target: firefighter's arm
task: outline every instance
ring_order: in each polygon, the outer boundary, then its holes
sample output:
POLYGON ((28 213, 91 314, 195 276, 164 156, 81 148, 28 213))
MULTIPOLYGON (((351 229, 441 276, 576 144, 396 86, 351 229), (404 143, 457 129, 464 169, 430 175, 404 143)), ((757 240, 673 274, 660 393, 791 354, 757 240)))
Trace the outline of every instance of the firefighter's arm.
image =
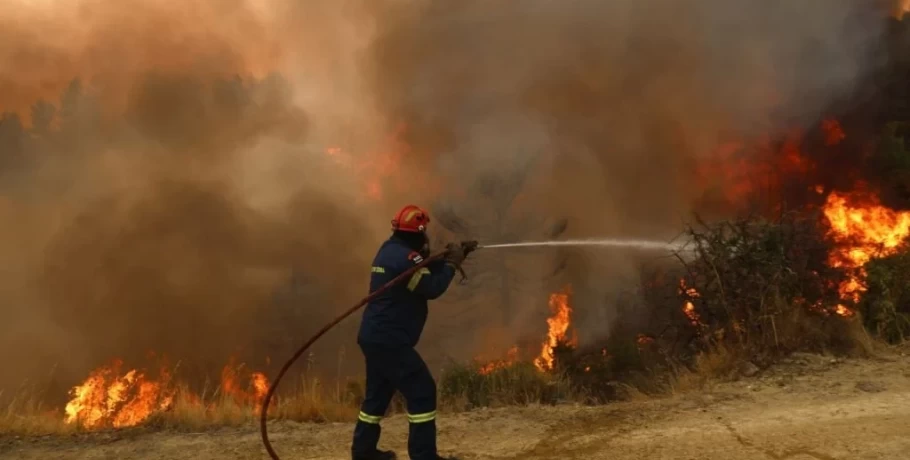
POLYGON ((409 279, 407 286, 408 289, 430 300, 435 299, 445 293, 454 277, 456 272, 454 264, 440 262, 438 263, 432 263, 427 266, 420 269, 409 279))

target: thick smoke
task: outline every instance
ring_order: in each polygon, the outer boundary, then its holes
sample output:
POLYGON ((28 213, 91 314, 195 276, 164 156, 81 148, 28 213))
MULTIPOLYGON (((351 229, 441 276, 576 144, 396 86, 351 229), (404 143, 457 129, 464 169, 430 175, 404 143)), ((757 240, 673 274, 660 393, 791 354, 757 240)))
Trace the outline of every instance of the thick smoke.
MULTIPOLYGON (((149 351, 209 372, 234 355, 261 368, 267 357, 280 360, 301 339, 365 292, 365 271, 377 243, 386 235, 389 215, 400 199, 389 193, 367 199, 363 193, 365 172, 326 154, 327 147, 342 148, 357 163, 360 148, 389 149, 388 131, 369 112, 358 89, 354 61, 364 34, 355 9, 287 1, 167 2, 147 0, 69 2, 5 2, 0 19, 0 113, 5 112, 0 133, 3 168, 0 178, 0 250, 4 255, 0 295, 0 360, 5 370, 0 386, 15 386, 56 369, 62 385, 70 385, 94 367, 118 356, 133 365, 145 364, 149 351)), ((349 331, 329 339, 330 351, 351 340, 349 331)))
MULTIPOLYGON (((869 65, 863 52, 878 39, 879 22, 862 20, 866 2, 709 0, 700 2, 650 1, 505 2, 422 0, 367 2, 87 0, 65 2, 13 0, 0 6, 0 111, 16 112, 0 125, 0 210, 4 275, 0 281, 0 359, 5 371, 0 385, 16 384, 58 365, 70 381, 113 356, 138 360, 150 351, 217 366, 233 353, 261 361, 263 353, 276 360, 365 290, 365 270, 395 208, 407 201, 433 206, 439 236, 508 241, 557 235, 560 219, 569 219, 567 236, 672 237, 710 185, 696 181, 698 164, 728 138, 746 139, 817 118, 829 103, 848 91, 869 65), (375 194, 376 176, 389 175, 392 185, 375 194), (442 188, 438 196, 425 192, 427 185, 442 188), (336 163, 349 155, 353 166, 336 163)), ((612 316, 607 294, 625 284, 642 258, 641 254, 540 251, 521 253, 478 253, 467 268, 477 274, 470 288, 456 288, 434 314, 424 341, 430 356, 471 351, 467 335, 501 348, 526 335, 539 338, 548 293, 572 282, 580 317, 598 335, 612 316)), ((328 354, 353 338, 353 320, 320 351, 328 354)))
MULTIPOLYGON (((372 55, 373 92, 383 112, 412 126, 411 146, 417 151, 438 153, 427 158, 445 159, 430 166, 464 187, 464 194, 450 194, 450 205, 467 218, 494 206, 497 217, 519 209, 558 218, 569 217, 571 235, 673 238, 710 187, 726 188, 721 178, 697 176, 698 164, 709 157, 726 141, 780 135, 795 124, 814 122, 831 102, 848 93, 871 65, 865 54, 878 39, 886 15, 866 2, 709 0, 697 2, 657 1, 507 1, 402 1, 382 11, 372 55), (502 206, 477 184, 476 177, 492 175, 504 181, 530 164, 545 176, 536 178, 537 193, 522 191, 529 198, 514 206, 507 200, 502 206)), ((641 257, 635 254, 590 253, 575 255, 566 275, 576 288, 580 306, 606 305, 609 291, 628 283, 641 257)), ((524 332, 529 308, 538 334, 544 328, 545 294, 555 286, 529 282, 519 310, 505 322, 524 332)), ((610 307, 600 313, 582 312, 601 331, 610 318, 610 307)), ((511 235, 523 239, 537 236, 524 225, 517 225, 511 235)), ((485 266, 512 254, 479 254, 485 266)), ((558 264, 539 255, 536 263, 558 264)), ((501 236, 495 232, 478 235, 483 239, 501 236)), ((512 289, 495 282, 495 289, 512 289)))

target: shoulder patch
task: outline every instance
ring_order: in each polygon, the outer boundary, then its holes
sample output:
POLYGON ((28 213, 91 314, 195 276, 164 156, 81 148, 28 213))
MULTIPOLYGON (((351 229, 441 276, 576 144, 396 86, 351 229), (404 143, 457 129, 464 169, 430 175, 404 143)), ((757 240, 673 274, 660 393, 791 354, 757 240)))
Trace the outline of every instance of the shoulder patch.
POLYGON ((424 259, 418 252, 414 251, 408 255, 408 259, 414 263, 415 265, 421 263, 424 259))

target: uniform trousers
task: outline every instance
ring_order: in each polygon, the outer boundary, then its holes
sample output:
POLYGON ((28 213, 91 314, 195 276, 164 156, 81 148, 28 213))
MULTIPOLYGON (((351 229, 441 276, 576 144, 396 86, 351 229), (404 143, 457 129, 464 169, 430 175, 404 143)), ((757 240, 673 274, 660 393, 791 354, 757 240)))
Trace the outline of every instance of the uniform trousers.
POLYGON ((366 360, 366 385, 365 396, 354 432, 352 447, 353 458, 368 458, 376 451, 381 431, 380 422, 387 410, 395 391, 400 391, 406 400, 409 424, 408 452, 412 460, 437 460, 436 431, 436 387, 434 379, 422 358, 412 346, 389 346, 361 343, 360 347, 366 360))

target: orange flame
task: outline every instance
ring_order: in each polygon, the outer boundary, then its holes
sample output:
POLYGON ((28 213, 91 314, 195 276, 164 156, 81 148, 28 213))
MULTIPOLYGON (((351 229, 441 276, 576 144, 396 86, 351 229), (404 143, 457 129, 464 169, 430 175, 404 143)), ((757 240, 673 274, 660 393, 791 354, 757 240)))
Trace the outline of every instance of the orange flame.
POLYGON ((487 375, 498 369, 508 368, 515 364, 518 360, 518 346, 513 346, 507 353, 506 358, 501 360, 494 360, 480 366, 478 373, 482 375, 487 375))
POLYGON ((265 396, 268 391, 269 387, 269 382, 266 376, 262 373, 258 372, 254 372, 251 376, 252 385, 255 398, 257 402, 261 401, 265 396))
POLYGON ((549 307, 552 314, 547 320, 549 328, 547 340, 542 345, 542 349, 540 355, 534 361, 535 366, 540 370, 544 371, 552 369, 554 358, 553 350, 559 343, 566 343, 570 345, 577 345, 577 339, 574 335, 568 339, 566 334, 571 324, 571 314, 572 310, 569 304, 569 298, 571 294, 571 287, 566 287, 560 292, 551 294, 549 298, 549 307))
MULTIPOLYGON (((832 191, 822 209, 830 225, 829 234, 838 245, 829 255, 829 263, 835 267, 841 267, 854 270, 849 279, 839 285, 839 293, 842 299, 858 302, 866 287, 864 281, 865 273, 862 267, 873 258, 893 254, 910 234, 910 212, 895 211, 881 205, 876 195, 854 194, 849 197, 832 191)), ((843 316, 852 316, 853 312, 844 305, 838 305, 836 312, 843 316)))
POLYGON ((172 402, 173 392, 165 388, 170 376, 165 371, 161 372, 161 378, 157 381, 148 379, 143 373, 133 369, 121 374, 122 361, 114 360, 110 365, 101 367, 92 372, 86 380, 72 389, 70 393, 72 397, 65 408, 65 423, 69 424, 76 423, 85 428, 93 428, 105 425, 116 427, 124 427, 136 425, 146 419, 155 411, 167 409, 172 402))
POLYGON ((821 127, 825 135, 825 142, 827 146, 833 146, 838 144, 846 138, 846 136, 839 121, 835 119, 827 119, 822 122, 821 127))
POLYGON ((269 387, 269 383, 267 377, 263 374, 259 372, 252 372, 249 377, 249 392, 240 384, 242 364, 236 366, 233 356, 222 370, 221 377, 221 391, 224 396, 230 398, 238 405, 253 405, 257 414, 259 410, 259 403, 264 399, 269 387))
MULTIPOLYGON (((687 300, 684 305, 683 309, 683 313, 689 318, 690 322, 693 326, 698 326, 701 324, 699 315, 692 300, 687 300)), ((686 296, 690 299, 700 298, 700 295, 696 289, 687 287, 684 279, 680 279, 680 284, 679 293, 686 296)))
POLYGON ((419 178, 411 177, 402 182, 401 161, 410 149, 405 141, 406 131, 406 125, 399 125, 396 130, 384 139, 379 147, 361 152, 352 152, 338 146, 326 147, 325 152, 334 162, 347 170, 362 184, 362 195, 366 198, 373 201, 382 199, 386 194, 386 185, 398 185, 396 192, 401 192, 405 186, 411 192, 415 187, 427 189, 430 183, 418 183, 424 181, 419 178))
POLYGON ((721 200, 729 206, 737 207, 750 202, 757 192, 780 189, 783 185, 781 176, 806 174, 814 168, 814 164, 800 151, 805 135, 803 130, 793 128, 782 139, 769 135, 750 140, 733 139, 722 141, 697 163, 695 172, 700 192, 715 200, 721 200))
MULTIPOLYGON (((135 368, 121 373, 123 362, 116 358, 111 364, 102 366, 92 371, 87 379, 70 390, 71 399, 65 407, 64 422, 91 429, 108 426, 118 428, 134 426, 143 422, 156 413, 168 410, 172 405, 177 393, 176 387, 172 383, 171 373, 162 365, 157 379, 150 378, 135 368)), ((246 392, 237 384, 239 374, 232 361, 222 371, 221 389, 223 393, 241 403, 257 403, 262 400, 269 386, 267 378, 263 374, 255 372, 250 375, 251 392, 246 392)), ((187 391, 181 391, 184 400, 201 402, 201 397, 187 391)))

